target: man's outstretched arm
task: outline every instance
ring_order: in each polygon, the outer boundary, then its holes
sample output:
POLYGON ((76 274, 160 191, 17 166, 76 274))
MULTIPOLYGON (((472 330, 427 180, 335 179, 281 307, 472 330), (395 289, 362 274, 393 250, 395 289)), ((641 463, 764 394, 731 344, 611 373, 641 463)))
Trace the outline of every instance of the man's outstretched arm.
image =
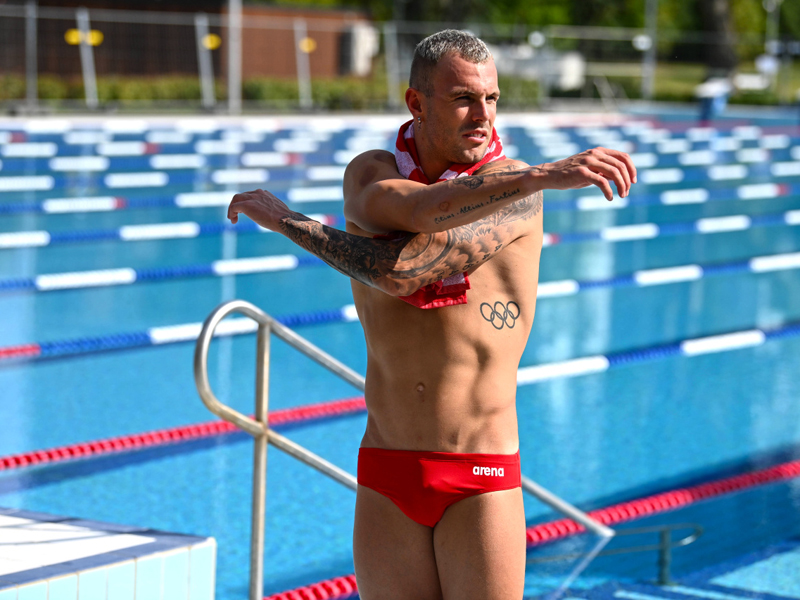
POLYGON ((531 222, 542 212, 542 192, 537 193, 504 207, 476 222, 435 234, 400 233, 392 240, 381 240, 359 236, 329 227, 291 210, 271 193, 260 190, 235 195, 228 209, 228 218, 236 224, 239 214, 245 214, 260 225, 284 235, 337 270, 361 283, 395 296, 409 295, 427 284, 473 269, 531 230, 531 222))
POLYGON ((532 167, 520 161, 506 159, 485 165, 472 176, 462 177, 429 185, 407 180, 400 175, 393 155, 384 151, 370 151, 359 156, 348 165, 344 179, 344 216, 363 230, 378 233, 393 231, 406 231, 434 233, 474 222, 516 201, 546 189, 573 189, 596 185, 610 201, 613 197, 611 182, 615 184, 620 196, 625 198, 636 179, 636 169, 628 155, 619 151, 602 148, 595 148, 562 160, 532 167))

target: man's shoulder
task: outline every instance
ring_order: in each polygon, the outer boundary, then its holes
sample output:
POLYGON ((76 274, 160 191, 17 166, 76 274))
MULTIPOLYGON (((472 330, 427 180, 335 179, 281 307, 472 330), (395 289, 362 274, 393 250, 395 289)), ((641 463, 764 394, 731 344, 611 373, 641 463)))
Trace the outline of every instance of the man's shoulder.
POLYGON ((358 155, 346 166, 344 177, 344 191, 345 201, 357 195, 368 186, 379 181, 391 179, 404 179, 398 170, 396 162, 393 154, 384 150, 369 150, 358 155))
POLYGON ((394 155, 386 150, 375 149, 364 152, 353 158, 347 166, 346 172, 360 171, 371 166, 378 166, 386 168, 391 168, 397 171, 397 167, 394 155))

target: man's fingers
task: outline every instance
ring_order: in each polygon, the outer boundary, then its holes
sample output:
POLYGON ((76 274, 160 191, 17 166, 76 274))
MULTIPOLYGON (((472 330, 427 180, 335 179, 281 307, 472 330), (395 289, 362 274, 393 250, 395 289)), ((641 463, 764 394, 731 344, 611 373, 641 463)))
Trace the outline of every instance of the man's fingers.
POLYGON ((627 188, 626 182, 622 174, 618 168, 612 164, 598 159, 590 162, 588 166, 591 171, 615 182, 620 197, 625 197, 627 188))
POLYGON ((246 196, 243 194, 236 194, 229 205, 227 213, 227 218, 234 224, 238 222, 238 214, 243 211, 240 205, 243 202, 247 200, 246 196))
POLYGON ((607 179, 603 176, 585 167, 582 169, 586 172, 583 173, 587 180, 588 180, 599 188, 600 188, 607 200, 613 200, 613 191, 607 179))
POLYGON ((633 161, 629 154, 616 150, 604 148, 599 148, 604 151, 609 155, 618 160, 623 162, 626 166, 630 181, 636 184, 637 178, 637 170, 633 161))
POLYGON ((227 214, 228 219, 235 223, 235 219, 238 219, 237 212, 234 207, 237 201, 238 194, 233 197, 228 207, 227 214))
POLYGON ((631 178, 625 163, 610 155, 605 158, 611 164, 615 166, 624 179, 625 184, 624 191, 618 187, 618 192, 620 196, 627 196, 631 186, 631 178))

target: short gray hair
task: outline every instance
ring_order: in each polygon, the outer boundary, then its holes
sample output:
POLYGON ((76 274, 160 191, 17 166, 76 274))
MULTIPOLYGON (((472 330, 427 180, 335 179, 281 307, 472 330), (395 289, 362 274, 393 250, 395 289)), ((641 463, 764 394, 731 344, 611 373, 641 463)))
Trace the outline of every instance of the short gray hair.
POLYGON ((431 80, 431 73, 440 60, 445 56, 453 53, 457 54, 463 59, 476 64, 484 63, 492 58, 488 48, 484 42, 469 32, 451 29, 446 29, 424 39, 416 46, 410 72, 409 87, 419 90, 426 96, 430 97, 434 92, 431 80))

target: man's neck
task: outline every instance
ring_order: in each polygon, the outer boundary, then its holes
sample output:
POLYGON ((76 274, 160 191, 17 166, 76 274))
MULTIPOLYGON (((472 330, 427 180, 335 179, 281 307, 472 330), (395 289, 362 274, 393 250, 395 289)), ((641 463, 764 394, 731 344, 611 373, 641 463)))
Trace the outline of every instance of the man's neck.
POLYGON ((420 163, 420 167, 430 183, 435 183, 441 176, 448 169, 452 163, 437 157, 435 149, 430 146, 427 136, 426 136, 415 130, 414 135, 417 153, 420 163))

